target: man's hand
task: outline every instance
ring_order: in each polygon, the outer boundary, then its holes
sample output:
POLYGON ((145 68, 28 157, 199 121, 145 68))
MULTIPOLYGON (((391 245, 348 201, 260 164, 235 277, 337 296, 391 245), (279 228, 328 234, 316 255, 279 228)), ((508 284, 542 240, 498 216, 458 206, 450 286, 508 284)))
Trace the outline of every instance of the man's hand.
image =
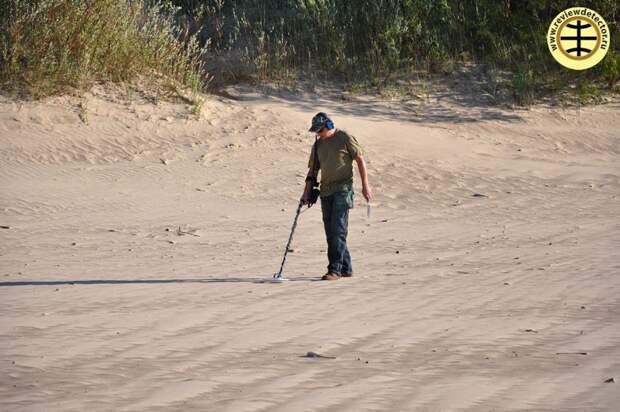
POLYGON ((310 196, 307 190, 304 190, 304 191, 300 199, 300 203, 303 205, 308 205, 310 202, 310 196))
POLYGON ((304 190, 300 199, 300 204, 305 205, 310 205, 311 191, 312 193, 313 184, 313 180, 307 178, 306 181, 305 185, 304 190))
POLYGON ((372 193, 370 187, 368 183, 368 178, 366 164, 363 156, 359 155, 355 159, 357 163, 360 176, 362 183, 362 191, 363 195, 367 202, 370 202, 372 199, 372 193))
POLYGON ((369 185, 363 185, 362 191, 363 195, 367 202, 370 202, 372 199, 372 193, 370 188, 369 185))

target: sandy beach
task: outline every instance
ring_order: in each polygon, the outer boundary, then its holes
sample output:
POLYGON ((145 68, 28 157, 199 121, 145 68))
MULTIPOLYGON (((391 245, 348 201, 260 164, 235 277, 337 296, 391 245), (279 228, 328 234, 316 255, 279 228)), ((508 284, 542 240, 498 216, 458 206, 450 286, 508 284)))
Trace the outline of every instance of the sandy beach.
POLYGON ((99 86, 79 97, 56 97, 28 103, 0 97, 0 365, 0 410, 7 411, 618 411, 620 400, 620 106, 619 102, 578 108, 540 105, 527 109, 497 108, 446 93, 406 102, 305 92, 266 94, 247 87, 231 88, 226 96, 206 96, 199 119, 186 104, 159 101, 146 93, 127 98, 112 88, 99 86), (319 281, 328 261, 319 205, 302 212, 285 269, 288 282, 268 282, 278 269, 303 185, 313 135, 307 131, 311 117, 322 109, 364 146, 374 198, 370 219, 355 170, 356 204, 350 215, 349 241, 355 276, 333 282, 319 281), (307 357, 309 351, 326 357, 307 357))

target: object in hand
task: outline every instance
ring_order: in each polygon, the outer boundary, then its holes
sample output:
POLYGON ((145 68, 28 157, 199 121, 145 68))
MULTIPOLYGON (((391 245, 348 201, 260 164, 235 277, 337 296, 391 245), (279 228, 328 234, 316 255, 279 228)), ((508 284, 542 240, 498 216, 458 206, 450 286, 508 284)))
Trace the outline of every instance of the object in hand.
POLYGON ((318 187, 313 187, 310 193, 309 200, 309 205, 314 205, 318 200, 320 193, 320 191, 318 187))

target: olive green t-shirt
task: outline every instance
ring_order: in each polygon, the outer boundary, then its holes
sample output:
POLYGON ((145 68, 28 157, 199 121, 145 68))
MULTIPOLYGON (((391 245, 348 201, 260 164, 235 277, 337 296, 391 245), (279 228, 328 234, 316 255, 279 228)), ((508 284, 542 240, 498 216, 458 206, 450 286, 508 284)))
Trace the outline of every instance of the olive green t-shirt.
POLYGON ((357 141, 353 136, 342 130, 337 129, 335 134, 332 137, 319 139, 316 144, 312 148, 308 165, 310 169, 310 175, 317 175, 318 171, 314 173, 315 146, 318 154, 318 168, 321 172, 320 189, 320 196, 325 197, 337 192, 346 190, 352 187, 353 179, 353 168, 352 163, 355 158, 363 154, 363 150, 357 141))

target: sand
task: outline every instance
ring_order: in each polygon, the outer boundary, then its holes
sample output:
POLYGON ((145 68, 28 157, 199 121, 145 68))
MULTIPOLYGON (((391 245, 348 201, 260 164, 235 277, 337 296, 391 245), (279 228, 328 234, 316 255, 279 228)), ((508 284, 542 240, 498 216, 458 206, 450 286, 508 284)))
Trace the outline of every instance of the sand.
POLYGON ((208 96, 198 119, 185 103, 163 102, 145 93, 126 97, 113 88, 98 86, 81 97, 56 97, 33 103, 0 99, 0 357, 0 410, 7 411, 617 411, 620 400, 620 103, 566 108, 541 105, 526 109, 497 108, 445 93, 405 102, 323 93, 283 93, 267 95, 248 88, 230 89, 228 97, 208 96), (365 148, 374 200, 369 220, 356 170, 356 207, 351 211, 349 241, 356 276, 333 282, 317 282, 327 266, 319 205, 302 213, 285 269, 289 281, 277 284, 265 282, 278 270, 303 184, 313 136, 306 131, 313 113, 325 109, 339 126, 354 134, 365 148), (305 358, 308 351, 335 358, 305 358))

